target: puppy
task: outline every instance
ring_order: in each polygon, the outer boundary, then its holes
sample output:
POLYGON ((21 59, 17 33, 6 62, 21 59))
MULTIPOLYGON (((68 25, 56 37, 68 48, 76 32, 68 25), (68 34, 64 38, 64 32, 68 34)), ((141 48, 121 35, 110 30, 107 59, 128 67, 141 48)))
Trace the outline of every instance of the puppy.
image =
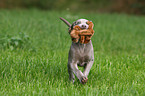
MULTIPOLYGON (((85 44, 84 43, 80 43, 79 35, 78 37, 74 35, 74 37, 71 35, 73 31, 74 32, 76 32, 75 35, 76 34, 78 33, 76 31, 81 30, 80 29, 82 29, 87 31, 89 27, 88 20, 84 19, 80 19, 74 22, 72 25, 65 20, 66 19, 60 18, 62 20, 70 27, 69 30, 69 34, 70 32, 71 37, 76 39, 77 40, 72 41, 72 43, 69 51, 68 62, 68 69, 69 77, 70 81, 75 82, 75 78, 74 73, 76 76, 82 84, 85 84, 86 83, 88 79, 87 77, 93 64, 94 60, 94 55, 93 46, 91 40, 85 44), (77 66, 84 67, 84 71, 82 72, 77 68, 79 67, 77 66), (76 26, 77 26, 76 28, 80 28, 79 27, 81 28, 79 29, 75 29, 75 27, 76 26), (75 31, 74 30, 75 30, 77 30, 75 31)), ((91 26, 92 28, 94 27, 92 26, 91 26)), ((91 27, 90 30, 92 30, 91 27)), ((83 32, 85 32, 84 30, 83 32)))

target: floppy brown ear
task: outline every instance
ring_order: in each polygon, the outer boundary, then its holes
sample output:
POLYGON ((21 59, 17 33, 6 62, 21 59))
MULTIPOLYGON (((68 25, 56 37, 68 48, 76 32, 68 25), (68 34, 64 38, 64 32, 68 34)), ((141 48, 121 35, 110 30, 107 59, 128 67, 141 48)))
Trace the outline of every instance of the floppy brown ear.
POLYGON ((88 30, 89 29, 93 29, 94 25, 92 21, 88 21, 87 23, 89 26, 88 30))

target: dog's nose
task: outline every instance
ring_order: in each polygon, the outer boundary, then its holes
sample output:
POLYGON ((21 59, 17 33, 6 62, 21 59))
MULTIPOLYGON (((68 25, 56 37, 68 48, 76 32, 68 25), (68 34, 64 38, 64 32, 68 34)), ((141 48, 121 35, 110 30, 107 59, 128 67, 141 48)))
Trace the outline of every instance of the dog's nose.
POLYGON ((82 28, 86 28, 86 25, 82 25, 82 28))

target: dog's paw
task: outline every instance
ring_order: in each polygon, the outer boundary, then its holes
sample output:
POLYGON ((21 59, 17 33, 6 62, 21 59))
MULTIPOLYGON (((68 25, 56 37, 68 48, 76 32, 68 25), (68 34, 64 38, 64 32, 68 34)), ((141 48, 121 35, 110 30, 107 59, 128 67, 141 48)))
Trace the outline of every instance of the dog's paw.
POLYGON ((81 81, 82 84, 85 84, 88 80, 88 78, 87 77, 83 77, 81 81))

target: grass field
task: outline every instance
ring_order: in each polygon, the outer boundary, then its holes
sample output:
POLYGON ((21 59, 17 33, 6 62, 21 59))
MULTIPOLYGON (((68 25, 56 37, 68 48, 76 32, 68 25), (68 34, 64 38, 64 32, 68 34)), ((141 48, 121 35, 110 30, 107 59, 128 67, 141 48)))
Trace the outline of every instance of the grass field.
POLYGON ((34 10, 0 10, 0 96, 11 96, 15 95, 22 96, 35 96, 39 95, 44 96, 75 96, 105 96, 145 96, 145 16, 130 16, 122 14, 104 14, 92 13, 88 14, 82 13, 59 12, 51 11, 41 11, 32 9, 34 10), (76 82, 73 84, 69 82, 67 70, 67 64, 68 52, 71 44, 71 40, 68 33, 68 29, 66 25, 61 21, 59 19, 60 16, 65 18, 71 23, 76 20, 80 18, 86 18, 93 21, 95 33, 92 39, 94 50, 95 59, 94 64, 91 70, 89 75, 87 84, 83 85, 76 78, 76 82))

